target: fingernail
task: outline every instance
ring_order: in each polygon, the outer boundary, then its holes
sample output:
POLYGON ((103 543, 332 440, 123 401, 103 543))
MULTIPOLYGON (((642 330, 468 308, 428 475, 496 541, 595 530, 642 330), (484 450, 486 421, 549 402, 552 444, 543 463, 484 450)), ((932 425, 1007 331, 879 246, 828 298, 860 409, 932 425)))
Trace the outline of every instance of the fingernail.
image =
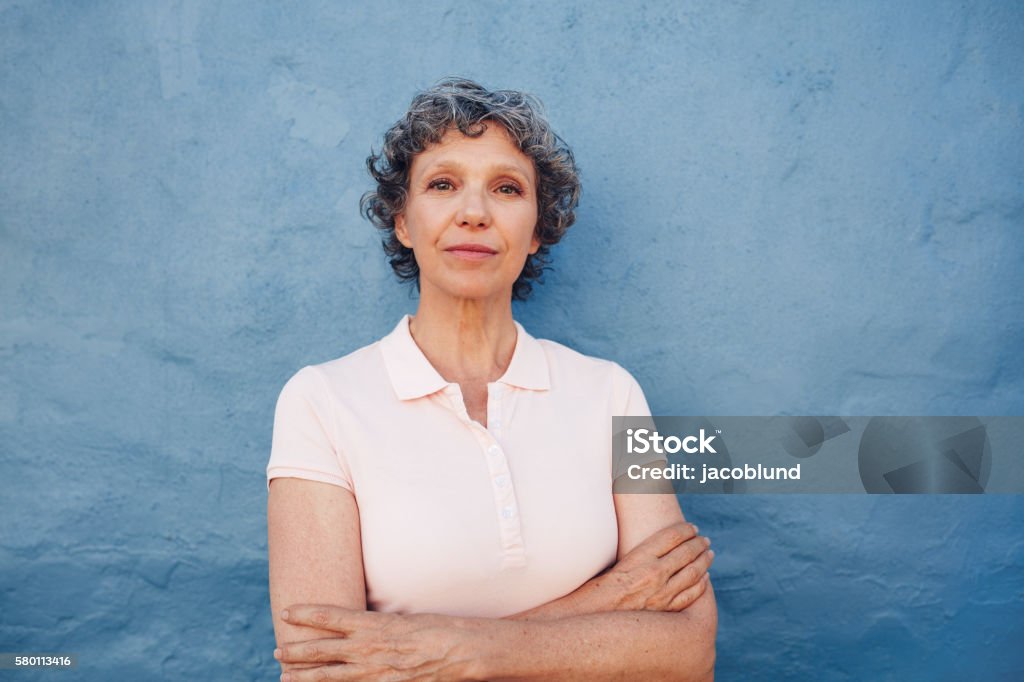
POLYGON ((274 658, 276 659, 280 659, 281 657, 281 650, 279 649, 275 649, 273 653, 274 658))
POLYGON ((281 612, 281 618, 284 620, 288 620, 289 616, 289 611, 286 609, 281 612))
POLYGON ((715 552, 712 550, 708 550, 709 558, 713 559, 715 555, 715 552))
POLYGON ((710 546, 711 542, 710 538, 709 538, 705 536, 703 539, 706 546, 710 546))
POLYGON ((694 534, 699 533, 699 528, 695 523, 693 526, 694 534))
POLYGON ((283 673, 281 677, 281 682, 291 682, 291 675, 288 673, 283 673))

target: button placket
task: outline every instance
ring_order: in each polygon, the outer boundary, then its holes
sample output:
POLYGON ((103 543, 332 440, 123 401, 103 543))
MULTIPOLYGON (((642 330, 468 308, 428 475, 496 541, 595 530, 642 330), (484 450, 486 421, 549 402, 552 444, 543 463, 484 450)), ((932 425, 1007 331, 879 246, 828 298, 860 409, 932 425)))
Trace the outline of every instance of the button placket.
POLYGON ((502 386, 492 382, 488 387, 488 428, 479 430, 483 440, 485 460, 490 477, 503 553, 503 567, 512 567, 525 565, 525 557, 518 506, 513 482, 505 453, 498 440, 501 436, 502 386))
POLYGON ((489 475, 500 537, 503 568, 519 568, 526 565, 525 553, 518 505, 513 482, 507 459, 499 440, 501 436, 502 386, 496 383, 488 384, 488 428, 469 418, 460 386, 456 383, 450 383, 440 392, 449 408, 471 431, 485 454, 484 461, 489 475))
POLYGON ((503 386, 498 383, 488 383, 488 414, 487 418, 488 428, 496 437, 500 437, 502 425, 501 420, 503 386))

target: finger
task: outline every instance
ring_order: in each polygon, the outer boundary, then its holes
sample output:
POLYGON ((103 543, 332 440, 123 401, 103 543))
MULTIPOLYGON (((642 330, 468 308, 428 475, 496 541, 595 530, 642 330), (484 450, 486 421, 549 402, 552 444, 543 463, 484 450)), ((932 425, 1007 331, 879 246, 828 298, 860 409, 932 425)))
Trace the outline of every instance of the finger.
POLYGON ((284 621, 294 625, 301 625, 348 634, 354 631, 367 627, 373 623, 375 618, 380 618, 381 614, 327 605, 295 605, 289 607, 282 612, 281 616, 284 621))
POLYGON ((681 611, 693 604, 705 593, 710 583, 709 575, 704 573, 702 579, 694 585, 679 593, 669 604, 666 610, 671 611, 681 611))
POLYGON ((679 522, 666 527, 651 535, 634 548, 631 553, 641 553, 661 557, 668 553, 681 544, 694 537, 699 530, 695 525, 684 522, 679 522))
POLYGON ((707 550, 698 555, 694 560, 682 568, 669 578, 666 584, 665 592, 669 594, 679 593, 698 583, 706 574, 714 558, 714 550, 707 550))
POLYGON ((281 674, 281 682, 323 682, 357 680, 366 679, 366 670, 361 666, 345 664, 334 664, 300 669, 292 669, 281 674))
POLYGON ((702 536, 695 536, 684 542, 673 549, 662 558, 662 562, 669 575, 673 574, 692 562, 699 556, 706 551, 710 544, 710 540, 702 536))
POLYGON ((348 640, 341 638, 324 638, 283 644, 273 653, 276 659, 285 663, 330 663, 349 662, 353 647, 348 640))

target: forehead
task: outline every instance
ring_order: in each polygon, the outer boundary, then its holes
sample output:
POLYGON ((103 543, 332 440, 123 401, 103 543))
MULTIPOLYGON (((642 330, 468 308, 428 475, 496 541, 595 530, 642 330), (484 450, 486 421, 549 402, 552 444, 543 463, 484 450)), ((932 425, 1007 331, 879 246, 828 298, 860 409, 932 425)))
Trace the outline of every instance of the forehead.
POLYGON ((457 129, 449 129, 438 143, 429 146, 413 158, 411 170, 413 175, 426 172, 438 166, 454 166, 478 169, 499 168, 504 167, 520 171, 532 181, 535 177, 534 162, 519 149, 503 125, 487 121, 484 132, 476 137, 467 136, 457 129))

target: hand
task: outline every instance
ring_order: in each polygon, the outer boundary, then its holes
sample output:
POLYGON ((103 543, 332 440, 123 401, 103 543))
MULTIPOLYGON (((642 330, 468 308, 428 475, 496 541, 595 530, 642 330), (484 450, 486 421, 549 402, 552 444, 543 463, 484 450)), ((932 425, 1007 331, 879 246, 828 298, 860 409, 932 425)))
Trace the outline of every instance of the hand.
POLYGON ((316 665, 312 667, 288 670, 281 676, 282 682, 294 682, 338 680, 387 680, 397 682, 409 680, 463 680, 472 656, 471 647, 463 646, 467 638, 458 618, 435 615, 401 615, 362 611, 322 605, 297 605, 285 610, 281 617, 288 623, 338 632, 338 637, 287 643, 275 650, 274 657, 283 663, 316 665))
POLYGON ((689 606, 703 594, 709 583, 707 571, 715 554, 709 549, 710 539, 697 535, 698 527, 686 522, 681 522, 667 527, 653 534, 638 545, 604 574, 595 579, 607 589, 612 589, 616 593, 614 610, 681 611, 689 606))

